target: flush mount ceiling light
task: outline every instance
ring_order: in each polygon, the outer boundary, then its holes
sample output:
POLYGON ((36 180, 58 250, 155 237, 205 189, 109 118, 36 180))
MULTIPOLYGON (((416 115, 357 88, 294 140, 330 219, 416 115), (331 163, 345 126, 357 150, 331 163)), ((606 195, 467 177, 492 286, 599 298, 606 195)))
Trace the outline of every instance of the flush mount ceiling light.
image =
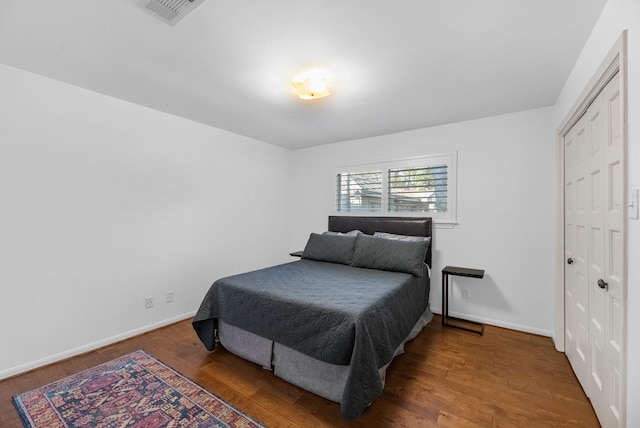
POLYGON ((331 94, 330 89, 330 74, 324 70, 311 70, 301 75, 291 83, 293 87, 294 87, 299 97, 306 100, 323 98, 331 94))

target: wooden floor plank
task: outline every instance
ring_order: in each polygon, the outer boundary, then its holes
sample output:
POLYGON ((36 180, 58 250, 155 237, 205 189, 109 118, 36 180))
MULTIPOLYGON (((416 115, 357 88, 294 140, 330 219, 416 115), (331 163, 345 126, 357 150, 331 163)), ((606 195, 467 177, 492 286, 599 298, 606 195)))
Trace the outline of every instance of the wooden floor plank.
POLYGON ((195 382, 268 426, 281 428, 324 427, 511 427, 599 427, 597 419, 564 354, 557 352, 549 338, 486 325, 484 336, 443 326, 437 315, 430 325, 405 347, 405 353, 396 358, 388 370, 384 393, 355 422, 342 419, 339 405, 289 384, 257 365, 248 362, 222 349, 211 353, 200 343, 191 326, 190 320, 185 320, 86 354, 0 381, 0 426, 9 428, 22 426, 11 400, 12 396, 105 362, 139 349, 143 349, 195 382))

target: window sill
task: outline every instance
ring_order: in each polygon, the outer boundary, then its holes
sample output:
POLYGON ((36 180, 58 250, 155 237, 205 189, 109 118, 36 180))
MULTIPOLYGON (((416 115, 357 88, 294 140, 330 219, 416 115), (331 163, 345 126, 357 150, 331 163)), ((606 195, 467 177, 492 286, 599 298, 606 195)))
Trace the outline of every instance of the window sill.
POLYGON ((441 221, 433 220, 432 224, 433 228, 440 229, 452 229, 460 223, 456 222, 453 222, 441 221))

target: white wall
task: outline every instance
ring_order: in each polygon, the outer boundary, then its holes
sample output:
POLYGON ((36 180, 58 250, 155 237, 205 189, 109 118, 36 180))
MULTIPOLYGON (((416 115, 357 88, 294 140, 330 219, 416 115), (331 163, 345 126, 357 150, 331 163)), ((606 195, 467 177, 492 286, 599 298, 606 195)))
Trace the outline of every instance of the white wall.
POLYGON ((548 335, 553 331, 553 204, 553 109, 545 108, 484 119, 305 149, 293 153, 294 200, 291 249, 302 249, 310 232, 326 230, 327 216, 334 212, 334 167, 352 164, 458 151, 458 225, 451 229, 438 228, 434 233, 434 262, 432 278, 431 308, 437 312, 441 311, 441 268, 447 265, 486 269, 485 279, 479 280, 454 278, 455 288, 450 313, 493 324, 548 335), (472 292, 470 300, 461 300, 459 287, 461 283, 472 292))
MULTIPOLYGON (((591 78, 624 29, 628 29, 628 67, 627 71, 628 81, 628 176, 627 185, 629 189, 640 189, 640 3, 636 0, 609 0, 604 9, 556 104, 555 113, 555 126, 559 125, 591 78)), ((636 362, 640 360, 640 264, 636 261, 640 260, 640 220, 628 220, 628 262, 627 281, 628 285, 627 312, 627 427, 640 427, 640 424, 640 385, 640 368, 636 362)))
POLYGON ((289 151, 12 68, 0 64, 0 326, 0 378, 193 314, 212 281, 218 277, 287 260, 288 245, 280 237, 289 225, 282 208, 287 202, 289 151), (144 310, 144 296, 155 296, 155 308, 144 310), (175 302, 165 303, 165 291, 175 291, 175 302))

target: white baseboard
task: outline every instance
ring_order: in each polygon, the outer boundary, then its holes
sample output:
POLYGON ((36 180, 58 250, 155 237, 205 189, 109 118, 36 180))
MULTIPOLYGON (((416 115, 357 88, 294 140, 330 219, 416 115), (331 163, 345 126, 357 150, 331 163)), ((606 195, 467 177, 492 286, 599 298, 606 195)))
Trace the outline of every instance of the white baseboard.
MULTIPOLYGON (((477 317, 452 311, 449 311, 449 315, 455 317, 468 320, 490 325, 539 335, 553 338, 554 334, 552 330, 547 330, 536 328, 530 326, 506 322, 489 318, 481 317, 477 317)), ((432 308, 434 313, 442 314, 441 308, 432 308)))
POLYGON ((0 371, 0 380, 10 377, 54 363, 95 350, 112 344, 156 329, 195 316, 195 311, 182 314, 135 329, 72 349, 14 367, 0 371))

